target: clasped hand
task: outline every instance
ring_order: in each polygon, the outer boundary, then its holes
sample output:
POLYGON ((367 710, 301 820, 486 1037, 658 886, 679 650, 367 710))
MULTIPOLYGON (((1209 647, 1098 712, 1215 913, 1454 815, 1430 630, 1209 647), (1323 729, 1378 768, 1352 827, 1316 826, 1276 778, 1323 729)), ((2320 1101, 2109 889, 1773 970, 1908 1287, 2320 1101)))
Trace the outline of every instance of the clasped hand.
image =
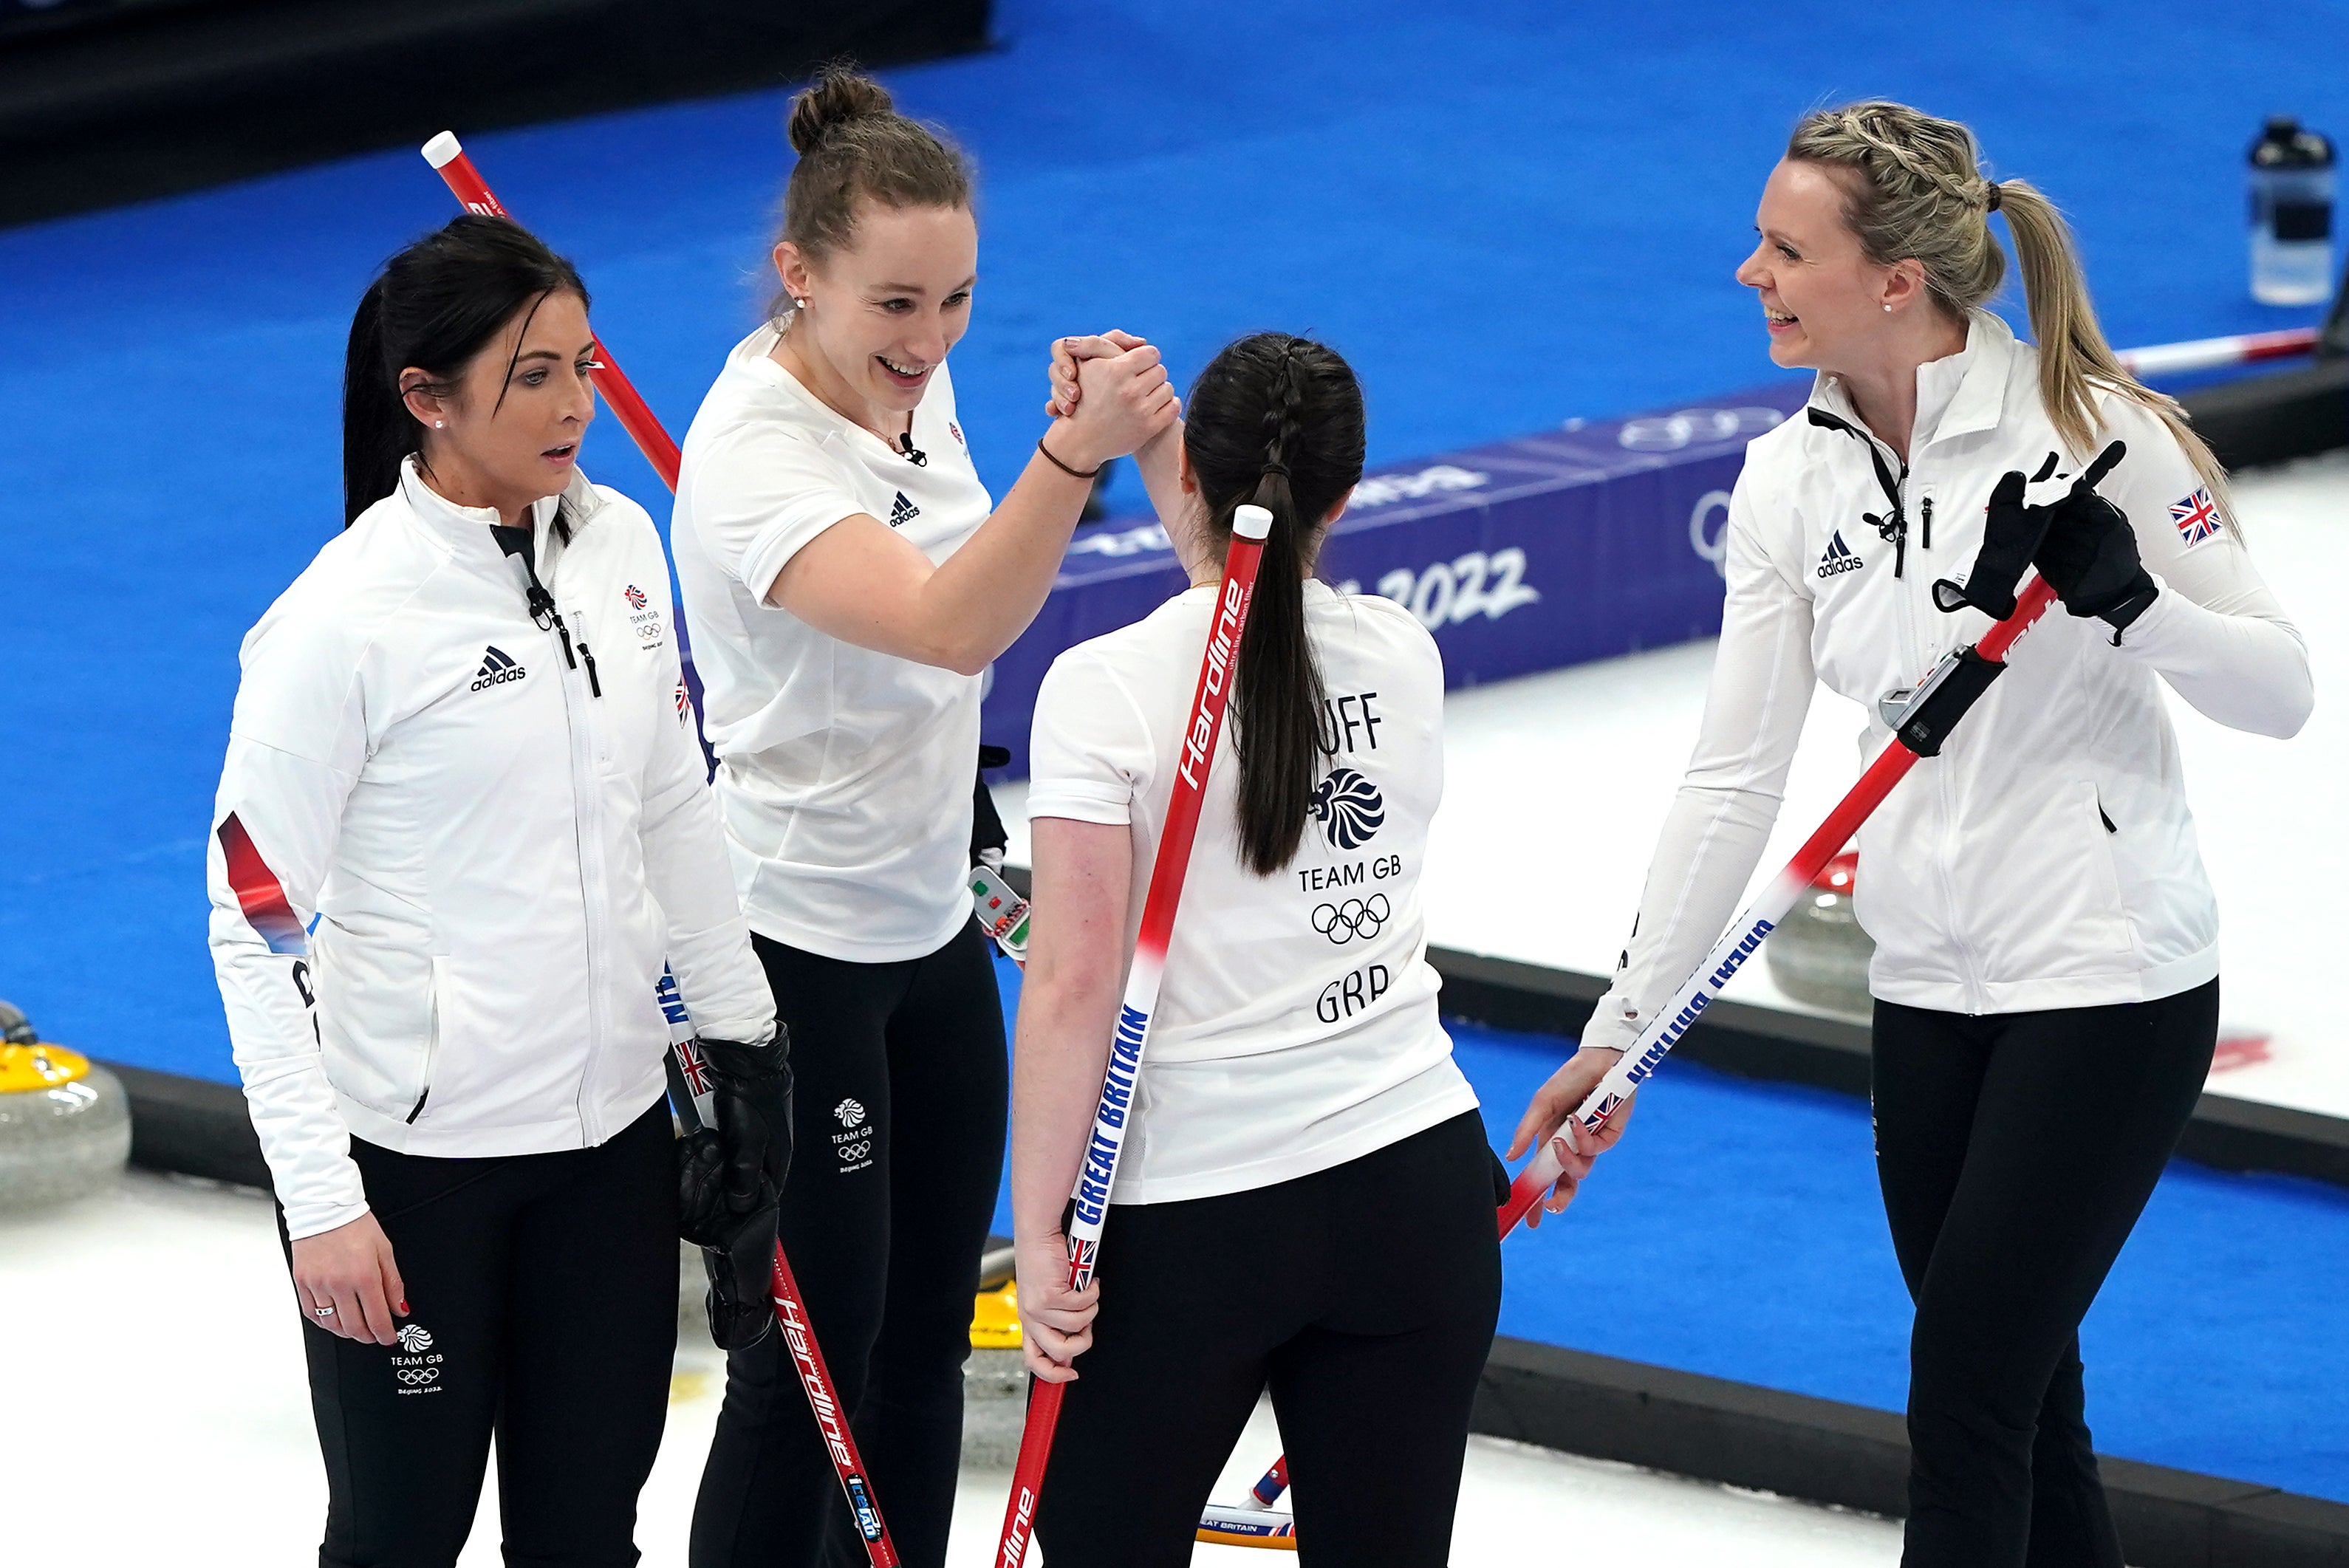
POLYGON ((1053 342, 1047 411, 1068 434, 1052 438, 1056 456, 1073 466, 1092 469, 1112 458, 1130 454, 1161 436, 1179 420, 1180 407, 1157 348, 1133 335, 1113 330, 1104 335, 1059 338, 1053 342))

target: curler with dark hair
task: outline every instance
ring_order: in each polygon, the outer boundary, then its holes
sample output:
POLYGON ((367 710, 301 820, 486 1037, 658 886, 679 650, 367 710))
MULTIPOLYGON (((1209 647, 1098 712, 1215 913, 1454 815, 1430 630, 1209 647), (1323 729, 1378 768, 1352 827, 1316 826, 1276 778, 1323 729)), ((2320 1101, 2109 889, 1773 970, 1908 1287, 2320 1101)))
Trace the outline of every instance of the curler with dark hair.
MULTIPOLYGON (((891 96, 880 84, 843 62, 829 66, 792 101, 787 122, 789 139, 800 158, 788 181, 778 242, 790 241, 813 263, 852 243, 857 204, 865 198, 893 208, 931 207, 968 208, 973 194, 967 158, 942 132, 895 112, 891 96)), ((787 315, 789 295, 779 293, 771 305, 771 316, 787 315)))
POLYGON ((1359 383, 1345 359, 1323 345, 1285 334, 1259 333, 1236 341, 1219 353, 1193 384, 1187 403, 1185 443, 1218 556, 1228 540, 1236 508, 1252 502, 1273 516, 1243 638, 1231 710, 1238 777, 1238 812, 1243 858, 1256 873, 1268 876, 1288 864, 1299 849, 1325 754, 1319 714, 1325 694, 1306 624, 1303 583, 1314 568, 1329 517, 1361 477, 1365 452, 1365 419, 1359 383))
POLYGON ((533 313, 549 294, 564 292, 587 304, 589 295, 575 268, 510 219, 468 213, 394 254, 367 290, 354 316, 347 343, 343 406, 345 525, 397 488, 401 462, 420 450, 422 428, 406 406, 398 377, 412 366, 431 377, 427 389, 444 394, 515 315, 533 313))

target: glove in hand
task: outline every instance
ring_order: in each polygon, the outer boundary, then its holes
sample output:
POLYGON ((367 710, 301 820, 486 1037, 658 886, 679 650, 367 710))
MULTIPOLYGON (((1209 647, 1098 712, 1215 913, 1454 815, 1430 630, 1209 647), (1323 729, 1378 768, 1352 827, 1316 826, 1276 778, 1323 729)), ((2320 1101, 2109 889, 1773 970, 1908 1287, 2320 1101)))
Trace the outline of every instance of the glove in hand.
POLYGON ((769 1292, 780 1198, 792 1151, 792 1079, 787 1033, 779 1026, 776 1039, 761 1047, 705 1037, 698 1044, 711 1072, 714 1127, 689 1136, 679 1149, 681 1228, 686 1239, 702 1247, 710 1285, 708 1304, 713 1336, 721 1347, 738 1350, 757 1343, 775 1321, 769 1292))
POLYGON ((2102 617, 2117 631, 2131 624, 2156 597, 2157 584, 2142 564, 2133 530, 2126 514, 2093 488, 2125 453, 2125 444, 2116 440, 2105 449, 2055 507, 2049 525, 2033 555, 2033 562, 2074 617, 2102 617))
POLYGON ((722 1245, 703 1244, 702 1257, 709 1284, 705 1304, 714 1341, 722 1350, 744 1350, 757 1345, 775 1326, 776 1315, 770 1284, 774 1264, 778 1206, 771 1202, 738 1216, 735 1229, 722 1245))
POLYGON ((1945 578, 1933 583, 1934 603, 1946 614, 1971 606, 2000 622, 2016 611, 2018 585, 2053 521, 2062 490, 2048 495, 2046 482, 2060 462, 2060 454, 2050 452, 2036 474, 2027 478, 2020 469, 2005 471, 1994 488, 1987 506, 1982 543, 1963 583, 1945 578))
POLYGON ((679 1199, 679 1233, 684 1240, 698 1245, 707 1245, 726 1228, 725 1167, 722 1145, 715 1129, 704 1125, 678 1138, 677 1150, 679 1199))

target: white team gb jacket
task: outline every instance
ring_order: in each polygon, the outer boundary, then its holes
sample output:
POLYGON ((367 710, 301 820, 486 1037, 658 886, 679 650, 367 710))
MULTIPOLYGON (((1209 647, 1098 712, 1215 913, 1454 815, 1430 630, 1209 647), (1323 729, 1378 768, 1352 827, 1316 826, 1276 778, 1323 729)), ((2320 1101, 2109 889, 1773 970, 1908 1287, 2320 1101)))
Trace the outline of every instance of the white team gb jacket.
MULTIPOLYGON (((1876 944, 1870 981, 1879 999, 1969 1015, 2155 1000, 2199 985, 2218 974, 2219 913, 2201 861, 2161 682, 2220 724, 2274 737, 2293 735, 2313 705, 2306 650, 2174 437, 2141 405, 2107 394, 2095 450, 2117 437, 2128 449, 2098 490, 2127 514, 2159 594, 2126 633, 2054 607, 2015 644, 2003 675, 1956 728, 1940 757, 1920 762, 1860 830, 1855 912, 1876 944)), ((1816 680, 1868 708, 1865 757, 1890 741, 1876 703, 1990 628, 1980 612, 1940 613, 1931 599, 1936 578, 1963 579, 1981 544, 1989 492, 2010 469, 2034 475, 2062 448, 2039 397, 2037 355, 1992 314, 1976 311, 1964 352, 1922 367, 1909 464, 1866 429, 1839 382, 1822 376, 1806 411, 1752 442, 1729 510, 1724 624, 1701 738, 1661 835, 1622 967, 1583 1037, 1590 1045, 1624 1047, 1724 928, 1764 846, 1816 680)), ((2064 471, 2075 473, 2091 453, 2064 453, 2064 471)))
POLYGON ((658 535, 640 507, 575 475, 563 500, 573 531, 567 544, 552 529, 555 500, 540 503, 533 531, 537 570, 569 633, 533 621, 520 565, 492 538, 493 511, 457 507, 429 490, 409 464, 398 489, 327 544, 248 634, 208 857, 212 955, 251 1113, 294 1238, 345 1224, 367 1208, 347 1135, 420 1156, 511 1155, 597 1146, 647 1111, 661 1095, 668 1026, 657 992, 667 960, 701 1029, 752 1042, 771 1037, 774 1008, 737 902, 680 672, 667 569, 658 535))

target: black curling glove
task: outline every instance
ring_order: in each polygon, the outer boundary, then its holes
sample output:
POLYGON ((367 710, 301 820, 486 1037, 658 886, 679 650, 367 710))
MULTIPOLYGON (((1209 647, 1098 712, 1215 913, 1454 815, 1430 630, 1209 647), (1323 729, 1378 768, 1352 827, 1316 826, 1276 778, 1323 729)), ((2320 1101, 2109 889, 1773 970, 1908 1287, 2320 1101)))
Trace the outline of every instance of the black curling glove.
POLYGON ((699 1125, 678 1139, 677 1151, 679 1198, 679 1233, 683 1239, 697 1245, 709 1244, 709 1238, 726 1226, 723 1148, 715 1128, 699 1125))
POLYGON ((754 1346, 775 1322, 770 1291, 779 1203, 792 1153, 792 1080, 787 1034, 779 1024, 776 1039, 761 1047, 705 1037, 698 1042, 711 1076, 715 1144, 680 1151, 680 1178, 687 1238, 702 1246, 710 1285, 708 1305, 714 1339, 730 1351, 754 1346))
POLYGON ((703 1245, 702 1257, 709 1284, 705 1305, 714 1342, 727 1351, 747 1349, 758 1344, 774 1326, 776 1317, 770 1284, 776 1244, 777 1204, 771 1200, 736 1217, 734 1229, 722 1245, 703 1245))
POLYGON ((2158 588, 2143 565, 2128 518, 2093 488, 2125 455, 2125 443, 2116 440, 2106 448, 2052 511, 2051 521, 2033 560, 2072 616, 2103 618, 2118 632, 2132 624, 2155 599, 2158 588))
POLYGON ((1969 605, 2002 622, 2017 609, 2016 587, 2049 527, 2054 513, 2051 506, 2024 504, 2025 489, 2046 480, 2060 459, 2051 452, 2037 474, 2027 480, 2022 470, 2008 470, 1998 481, 1988 502, 1982 543, 1963 583, 1946 578, 1933 583, 1934 602, 1943 613, 1952 613, 1969 605))

